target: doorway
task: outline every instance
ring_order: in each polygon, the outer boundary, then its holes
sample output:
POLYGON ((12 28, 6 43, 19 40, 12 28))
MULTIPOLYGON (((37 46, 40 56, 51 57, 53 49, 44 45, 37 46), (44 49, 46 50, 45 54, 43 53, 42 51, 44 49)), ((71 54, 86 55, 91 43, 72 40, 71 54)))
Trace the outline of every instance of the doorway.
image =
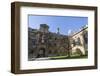
POLYGON ((38 52, 37 58, 40 58, 45 57, 45 48, 40 48, 38 52))

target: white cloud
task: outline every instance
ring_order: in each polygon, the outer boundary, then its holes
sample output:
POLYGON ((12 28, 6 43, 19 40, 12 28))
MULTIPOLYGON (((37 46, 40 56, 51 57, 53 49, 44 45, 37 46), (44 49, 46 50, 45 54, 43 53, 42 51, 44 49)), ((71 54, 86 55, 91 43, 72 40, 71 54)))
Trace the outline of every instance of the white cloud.
POLYGON ((73 32, 72 31, 70 28, 68 31, 68 35, 69 35, 73 32))

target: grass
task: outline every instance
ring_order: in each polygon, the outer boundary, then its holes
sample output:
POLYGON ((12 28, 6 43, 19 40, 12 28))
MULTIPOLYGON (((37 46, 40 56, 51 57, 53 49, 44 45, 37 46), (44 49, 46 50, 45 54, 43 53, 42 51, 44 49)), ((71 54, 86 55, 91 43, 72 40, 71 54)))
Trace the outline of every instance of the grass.
POLYGON ((56 58, 57 59, 62 58, 66 58, 68 56, 57 56, 53 57, 48 57, 51 58, 56 58))
POLYGON ((49 58, 53 60, 58 59, 81 59, 89 57, 85 55, 81 55, 83 56, 69 56, 71 57, 67 56, 61 56, 49 57, 49 58))

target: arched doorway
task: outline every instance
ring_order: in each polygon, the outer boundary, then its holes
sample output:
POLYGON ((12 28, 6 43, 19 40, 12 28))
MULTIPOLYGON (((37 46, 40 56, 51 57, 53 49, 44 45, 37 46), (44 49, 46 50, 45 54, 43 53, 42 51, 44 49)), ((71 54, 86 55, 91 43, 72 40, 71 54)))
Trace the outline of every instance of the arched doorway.
POLYGON ((45 57, 45 48, 40 48, 37 55, 37 58, 45 57))
POLYGON ((72 48, 72 53, 73 53, 77 51, 78 51, 78 53, 82 54, 80 55, 85 55, 85 51, 83 46, 76 46, 72 48))
POLYGON ((79 56, 83 55, 82 54, 81 50, 78 48, 77 48, 75 53, 79 56))

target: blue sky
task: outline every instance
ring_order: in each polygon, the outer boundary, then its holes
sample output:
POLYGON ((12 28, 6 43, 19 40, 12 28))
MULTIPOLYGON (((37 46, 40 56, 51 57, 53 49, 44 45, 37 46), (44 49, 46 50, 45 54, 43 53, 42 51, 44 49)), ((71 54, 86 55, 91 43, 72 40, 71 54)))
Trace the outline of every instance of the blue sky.
POLYGON ((49 26, 49 30, 50 32, 54 32, 57 33, 57 28, 60 28, 60 34, 68 35, 68 31, 70 34, 71 31, 75 31, 79 30, 82 26, 87 25, 88 25, 88 17, 79 17, 75 16, 77 17, 73 16, 50 16, 36 15, 29 15, 28 18, 28 26, 35 29, 39 29, 41 23, 42 24, 47 24, 49 26))

